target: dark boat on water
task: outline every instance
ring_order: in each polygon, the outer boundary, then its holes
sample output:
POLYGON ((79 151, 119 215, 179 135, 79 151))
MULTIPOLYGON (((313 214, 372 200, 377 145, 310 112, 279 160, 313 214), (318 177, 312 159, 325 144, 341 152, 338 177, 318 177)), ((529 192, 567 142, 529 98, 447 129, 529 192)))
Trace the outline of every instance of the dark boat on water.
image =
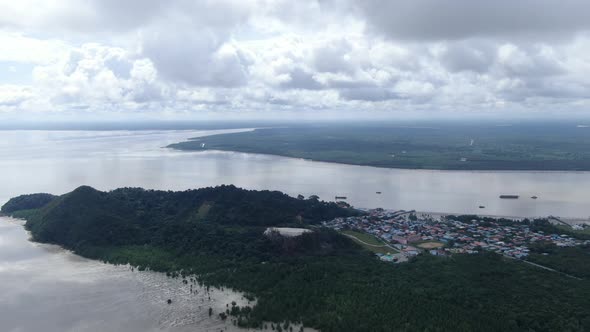
POLYGON ((481 205, 478 207, 481 209, 485 208, 485 206, 481 205))
POLYGON ((344 200, 348 198, 345 196, 335 196, 335 200, 344 200))
POLYGON ((376 194, 381 194, 381 191, 377 191, 376 194))
POLYGON ((519 197, 519 195, 500 195, 499 198, 504 199, 518 199, 519 197))
POLYGON ((532 196, 531 199, 536 199, 539 197, 535 196, 532 196))

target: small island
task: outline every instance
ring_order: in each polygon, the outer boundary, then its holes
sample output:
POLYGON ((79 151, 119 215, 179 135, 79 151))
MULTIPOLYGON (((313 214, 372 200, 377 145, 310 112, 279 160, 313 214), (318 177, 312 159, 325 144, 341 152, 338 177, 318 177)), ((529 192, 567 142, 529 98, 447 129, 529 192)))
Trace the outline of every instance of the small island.
MULTIPOLYGON (((419 253, 406 263, 394 264, 380 260, 375 252, 381 243, 374 244, 357 232, 339 230, 333 220, 347 220, 358 228, 387 223, 389 219, 368 215, 350 207, 345 203, 323 202, 316 196, 295 198, 276 191, 250 191, 230 185, 177 192, 124 188, 105 192, 84 186, 64 195, 37 194, 20 196, 12 199, 2 207, 1 213, 24 219, 34 241, 57 244, 83 256, 115 264, 129 264, 142 270, 147 269, 164 272, 172 277, 195 278, 203 285, 230 288, 244 292, 253 304, 241 307, 233 305, 225 312, 208 312, 215 319, 228 319, 238 326, 288 330, 296 323, 326 332, 339 331, 423 331, 427 330, 456 331, 550 331, 561 330, 580 331, 589 329, 590 285, 588 278, 588 248, 538 247, 548 255, 539 254, 539 264, 565 270, 569 275, 540 268, 491 252, 437 256, 419 253)), ((554 226, 542 220, 535 228, 549 234, 557 230, 554 226)), ((470 222, 478 216, 458 216, 454 219, 470 222)), ((482 220, 483 225, 499 223, 506 228, 504 221, 482 220)), ((431 249, 430 242, 419 246, 431 249)))

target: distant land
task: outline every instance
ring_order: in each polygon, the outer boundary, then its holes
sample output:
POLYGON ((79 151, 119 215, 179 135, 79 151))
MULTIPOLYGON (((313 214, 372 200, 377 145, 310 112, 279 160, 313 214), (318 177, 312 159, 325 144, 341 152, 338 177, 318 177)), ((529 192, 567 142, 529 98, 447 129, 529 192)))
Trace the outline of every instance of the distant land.
MULTIPOLYGON (((582 248, 573 256, 557 247, 551 247, 549 256, 543 256, 543 264, 551 266, 567 258, 567 272, 581 277, 573 278, 488 252, 469 255, 461 254, 444 257, 421 254, 406 263, 396 265, 380 261, 373 253, 348 236, 321 226, 323 221, 359 215, 358 211, 341 204, 323 202, 314 197, 292 197, 276 191, 251 191, 228 186, 174 192, 126 188, 105 192, 84 186, 64 195, 36 194, 14 197, 1 208, 2 213, 26 219, 26 226, 35 241, 57 244, 83 256, 116 264, 130 264, 140 269, 150 269, 183 279, 198 278, 199 283, 243 291, 253 304, 240 307, 228 303, 227 312, 209 312, 217 319, 228 319, 238 326, 263 328, 278 331, 291 331, 292 323, 299 323, 326 332, 353 331, 582 331, 590 329, 590 282, 587 278, 588 248, 582 248), (284 236, 271 230, 275 227, 297 227, 299 236, 284 236)), ((544 222, 545 232, 555 231, 550 224, 544 222)), ((468 221, 477 216, 464 216, 468 221)))
POLYGON ((248 132, 208 136, 174 144, 168 147, 183 150, 219 150, 266 154, 338 163, 391 168, 456 170, 529 170, 552 171, 590 171, 590 130, 575 123, 530 122, 507 125, 499 123, 439 122, 418 122, 399 124, 347 124, 266 128, 248 132))

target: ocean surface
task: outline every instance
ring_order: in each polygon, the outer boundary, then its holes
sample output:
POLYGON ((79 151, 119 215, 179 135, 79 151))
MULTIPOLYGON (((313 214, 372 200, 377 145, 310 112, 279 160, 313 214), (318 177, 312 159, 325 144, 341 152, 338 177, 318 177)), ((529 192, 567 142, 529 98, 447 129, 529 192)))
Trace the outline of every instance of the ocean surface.
MULTIPOLYGON (((185 152, 163 148, 168 144, 199 136, 238 131, 234 129, 201 131, 0 131, 0 204, 19 194, 46 192, 57 194, 68 192, 81 185, 89 185, 104 190, 127 186, 174 190, 229 184, 252 189, 280 190, 294 196, 315 194, 326 200, 333 200, 335 196, 346 196, 348 202, 357 207, 368 208, 377 207, 435 212, 474 213, 513 216, 556 216, 586 218, 590 215, 590 186, 590 172, 517 172, 400 170, 335 164, 274 156, 215 151, 185 152), (516 200, 498 199, 500 194, 514 194, 522 196, 516 200)), ((84 259, 54 246, 31 243, 19 220, 0 218, 0 331, 217 331, 221 329, 235 329, 231 325, 208 317, 206 312, 210 306, 221 311, 230 300, 241 301, 241 295, 227 290, 214 290, 209 301, 202 290, 199 294, 189 294, 187 285, 158 273, 132 271, 128 266, 114 266, 84 259), (174 299, 172 306, 165 303, 168 298, 174 299)))

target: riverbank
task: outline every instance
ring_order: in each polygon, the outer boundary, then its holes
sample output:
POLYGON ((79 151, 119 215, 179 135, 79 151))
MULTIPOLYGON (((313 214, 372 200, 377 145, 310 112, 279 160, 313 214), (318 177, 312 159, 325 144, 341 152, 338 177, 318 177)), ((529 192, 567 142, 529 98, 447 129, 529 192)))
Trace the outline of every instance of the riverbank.
POLYGON ((168 147, 183 150, 217 150, 264 154, 354 165, 404 169, 460 170, 590 171, 590 153, 586 152, 590 142, 590 131, 581 129, 571 124, 527 123, 508 128, 482 124, 446 123, 434 127, 409 127, 364 125, 352 126, 335 125, 318 127, 304 126, 289 128, 267 128, 245 133, 209 136, 201 139, 172 144, 168 147), (538 132, 546 133, 539 137, 538 132))
POLYGON ((182 278, 172 278, 163 273, 148 271, 140 271, 128 265, 115 265, 81 257, 59 246, 28 241, 31 235, 23 228, 24 220, 0 216, 0 290, 2 297, 0 304, 0 320, 3 331, 41 331, 52 332, 75 331, 164 331, 169 332, 212 331, 244 332, 250 330, 237 328, 230 319, 223 321, 218 315, 234 302, 241 307, 249 304, 243 293, 226 288, 210 288, 190 282, 185 283, 182 278), (208 308, 213 308, 213 316, 208 315, 208 308), (30 312, 35 312, 35 319, 30 319, 30 312))
MULTIPOLYGON (((545 218, 548 218, 550 222, 557 224, 565 224, 570 226, 583 224, 586 225, 590 225, 590 218, 584 218, 566 217, 544 216, 512 216, 500 215, 486 214, 476 213, 476 215, 483 217, 497 218, 502 218, 515 220, 545 218)), ((428 215, 436 219, 437 218, 439 219, 451 215, 461 215, 466 213, 437 212, 427 211, 417 211, 414 213, 422 215, 428 215)))

